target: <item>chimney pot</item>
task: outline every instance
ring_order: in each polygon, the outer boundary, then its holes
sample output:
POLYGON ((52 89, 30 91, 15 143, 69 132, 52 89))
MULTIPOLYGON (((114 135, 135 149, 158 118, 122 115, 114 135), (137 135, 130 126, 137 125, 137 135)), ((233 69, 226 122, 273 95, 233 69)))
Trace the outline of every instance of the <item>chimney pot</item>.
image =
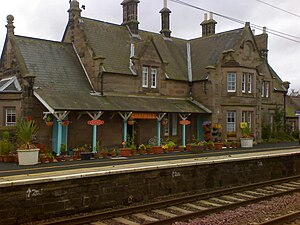
POLYGON ((208 19, 208 14, 206 13, 204 13, 204 21, 207 21, 208 19))
POLYGON ((267 27, 264 26, 263 29, 263 33, 266 34, 267 32, 267 27))
POLYGON ((213 18, 213 13, 211 11, 209 14, 209 20, 212 20, 213 18))

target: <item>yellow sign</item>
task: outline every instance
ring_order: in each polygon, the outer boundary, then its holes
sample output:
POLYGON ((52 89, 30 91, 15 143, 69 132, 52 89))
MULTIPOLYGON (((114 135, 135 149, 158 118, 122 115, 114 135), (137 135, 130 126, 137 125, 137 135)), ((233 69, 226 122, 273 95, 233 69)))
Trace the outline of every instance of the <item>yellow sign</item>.
POLYGON ((134 119, 157 119, 157 117, 155 113, 132 113, 131 118, 134 119))

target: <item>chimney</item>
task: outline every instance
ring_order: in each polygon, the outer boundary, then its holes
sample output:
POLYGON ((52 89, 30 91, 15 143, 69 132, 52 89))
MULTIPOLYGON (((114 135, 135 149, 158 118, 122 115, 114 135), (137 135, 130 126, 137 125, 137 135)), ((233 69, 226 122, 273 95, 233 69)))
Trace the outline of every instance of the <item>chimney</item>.
POLYGON ((13 36, 14 32, 14 28, 15 28, 13 24, 14 18, 12 15, 8 15, 7 18, 7 24, 6 26, 7 30, 7 34, 12 34, 13 36))
POLYGON ((260 56, 266 60, 267 62, 268 58, 268 39, 267 28, 265 27, 263 27, 263 33, 259 35, 255 35, 254 37, 260 53, 260 56))
POLYGON ((79 6, 79 2, 76 0, 71 0, 70 3, 70 9, 68 11, 69 15, 69 19, 70 21, 73 20, 77 19, 81 17, 81 11, 82 11, 79 6))
POLYGON ((202 37, 209 36, 215 34, 215 27, 217 23, 213 18, 213 14, 211 11, 209 14, 209 19, 207 19, 207 13, 204 14, 204 20, 201 24, 202 28, 202 37))
POLYGON ((74 42, 75 36, 75 27, 77 23, 78 25, 79 19, 81 16, 81 11, 82 11, 79 7, 79 2, 76 0, 71 0, 70 3, 70 9, 68 10, 69 16, 69 25, 71 33, 70 38, 71 42, 74 42))
POLYGON ((164 2, 163 9, 160 11, 161 15, 162 30, 159 32, 162 34, 166 37, 170 38, 171 37, 170 22, 170 15, 171 11, 168 9, 167 4, 167 0, 164 0, 164 2))
POLYGON ((138 18, 138 3, 141 1, 137 0, 124 0, 121 4, 123 7, 123 21, 122 25, 128 26, 130 30, 133 34, 138 34, 138 23, 139 25, 138 18))

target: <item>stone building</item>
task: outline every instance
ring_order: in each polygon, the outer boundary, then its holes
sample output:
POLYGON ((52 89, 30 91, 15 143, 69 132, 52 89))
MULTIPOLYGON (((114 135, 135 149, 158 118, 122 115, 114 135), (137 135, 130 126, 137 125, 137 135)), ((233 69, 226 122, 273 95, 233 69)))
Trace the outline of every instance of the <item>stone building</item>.
POLYGON ((140 30, 138 18, 138 0, 124 0, 121 4, 123 8, 123 23, 119 25, 82 17, 79 2, 72 0, 68 11, 69 20, 61 42, 51 41, 14 35, 13 15, 7 17, 7 35, 1 58, 1 78, 0 85, 10 80, 15 87, 3 86, 0 90, 0 106, 5 114, 0 120, 1 125, 5 125, 11 113, 15 118, 31 116, 39 122, 41 129, 38 139, 38 143, 44 143, 58 153, 62 142, 70 148, 91 142, 96 147, 96 139, 104 146, 119 146, 132 135, 136 144, 146 143, 158 136, 156 144, 161 144, 161 140, 169 138, 177 140, 178 145, 184 145, 195 138, 199 140, 203 139, 202 125, 204 121, 221 124, 223 128, 223 138, 227 139, 227 134, 239 139, 240 135, 239 122, 248 122, 256 140, 260 140, 262 124, 270 122, 276 105, 283 107, 288 85, 282 81, 268 63, 267 32, 256 36, 252 33, 249 22, 242 28, 217 34, 215 32, 216 22, 211 15, 202 22, 202 37, 190 40, 172 37, 170 27, 170 10, 165 2, 161 12, 162 25, 160 33, 156 33, 140 30), (46 127, 44 120, 50 117, 54 119, 54 127, 46 127), (68 126, 62 126, 65 120, 72 121, 68 126), (9 87, 14 91, 7 94, 9 87))

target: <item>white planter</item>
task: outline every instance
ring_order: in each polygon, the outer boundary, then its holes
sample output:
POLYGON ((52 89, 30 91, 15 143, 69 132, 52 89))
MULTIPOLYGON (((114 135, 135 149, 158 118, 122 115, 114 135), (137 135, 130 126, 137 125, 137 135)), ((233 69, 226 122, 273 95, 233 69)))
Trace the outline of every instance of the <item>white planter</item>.
POLYGON ((18 154, 19 165, 34 165, 38 164, 39 149, 25 149, 23 150, 17 150, 18 154))
POLYGON ((240 138, 241 143, 241 147, 244 148, 252 148, 253 146, 253 138, 240 138))

